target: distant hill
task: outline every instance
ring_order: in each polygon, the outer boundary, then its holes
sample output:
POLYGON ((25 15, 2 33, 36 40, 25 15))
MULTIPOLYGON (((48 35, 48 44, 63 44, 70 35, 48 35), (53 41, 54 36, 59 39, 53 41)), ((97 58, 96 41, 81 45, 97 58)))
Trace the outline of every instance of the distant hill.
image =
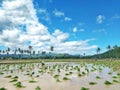
POLYGON ((92 56, 88 56, 85 58, 120 58, 120 47, 117 47, 117 48, 109 50, 103 53, 94 55, 92 56))

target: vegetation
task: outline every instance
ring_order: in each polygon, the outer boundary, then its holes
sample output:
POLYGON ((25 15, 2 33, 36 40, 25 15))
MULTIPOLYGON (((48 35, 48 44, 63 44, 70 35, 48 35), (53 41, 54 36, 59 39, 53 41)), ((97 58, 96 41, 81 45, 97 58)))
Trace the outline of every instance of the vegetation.
POLYGON ((82 87, 80 90, 89 90, 89 88, 82 87))
POLYGON ((113 84, 109 81, 105 81, 104 84, 109 85, 113 84))
POLYGON ((38 86, 34 89, 36 90, 40 90, 42 89, 38 86))

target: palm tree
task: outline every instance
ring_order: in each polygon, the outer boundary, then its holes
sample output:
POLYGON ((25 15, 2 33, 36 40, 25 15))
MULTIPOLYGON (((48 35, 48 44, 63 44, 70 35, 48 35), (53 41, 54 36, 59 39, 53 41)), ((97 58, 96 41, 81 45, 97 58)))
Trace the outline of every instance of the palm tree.
POLYGON ((30 55, 30 59, 31 57, 32 46, 30 46, 32 45, 28 46, 30 55))
POLYGON ((111 47, 112 46, 108 45, 107 48, 109 52, 109 59, 111 57, 110 53, 111 47))
POLYGON ((18 48, 19 55, 19 59, 21 59, 21 55, 20 54, 21 52, 21 48, 18 48))
POLYGON ((99 55, 99 60, 100 58, 100 53, 101 49, 98 47, 96 51, 97 51, 97 55, 99 55))
POLYGON ((7 53, 7 58, 9 58, 9 53, 11 49, 8 47, 6 51, 7 53))
MULTIPOLYGON (((50 48, 51 53, 53 50, 54 52, 54 47, 52 45, 50 48)), ((52 57, 51 56, 51 58, 52 58, 52 57)))
POLYGON ((116 44, 115 46, 113 46, 115 53, 116 60, 118 57, 117 53, 119 48, 116 44))

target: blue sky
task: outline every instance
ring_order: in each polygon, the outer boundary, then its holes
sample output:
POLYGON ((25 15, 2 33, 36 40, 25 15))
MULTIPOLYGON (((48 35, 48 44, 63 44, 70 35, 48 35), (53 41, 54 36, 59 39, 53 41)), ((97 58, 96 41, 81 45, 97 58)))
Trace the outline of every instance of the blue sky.
POLYGON ((0 16, 0 29, 1 33, 0 40, 0 47, 1 49, 9 47, 14 49, 22 46, 22 48, 27 49, 28 45, 32 45, 33 46, 35 50, 39 50, 42 51, 44 50, 49 52, 49 50, 48 50, 51 45, 55 47, 55 51, 53 52, 59 53, 82 54, 84 53, 89 54, 95 54, 97 49, 95 48, 100 47, 102 52, 106 51, 106 49, 107 45, 111 45, 111 47, 115 45, 119 45, 120 47, 120 41, 119 37, 120 31, 120 4, 119 6, 120 1, 118 0, 91 0, 93 1, 87 0, 71 0, 67 1, 63 0, 26 0, 26 2, 23 0, 19 1, 19 0, 10 1, 12 0, 4 0, 0 1, 0 12, 2 13, 0 16), (16 42, 20 42, 17 45, 16 42), (12 34, 14 35, 9 35, 12 34))

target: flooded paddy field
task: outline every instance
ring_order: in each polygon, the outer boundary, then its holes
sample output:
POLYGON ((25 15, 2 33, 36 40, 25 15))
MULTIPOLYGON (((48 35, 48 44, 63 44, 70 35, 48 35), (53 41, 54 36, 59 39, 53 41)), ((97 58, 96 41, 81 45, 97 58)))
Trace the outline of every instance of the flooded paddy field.
POLYGON ((41 63, 32 63, 14 64, 0 64, 0 90, 120 90, 120 73, 112 68, 109 67, 103 64, 97 64, 85 62, 45 62, 45 66, 44 64, 43 67, 41 63))

